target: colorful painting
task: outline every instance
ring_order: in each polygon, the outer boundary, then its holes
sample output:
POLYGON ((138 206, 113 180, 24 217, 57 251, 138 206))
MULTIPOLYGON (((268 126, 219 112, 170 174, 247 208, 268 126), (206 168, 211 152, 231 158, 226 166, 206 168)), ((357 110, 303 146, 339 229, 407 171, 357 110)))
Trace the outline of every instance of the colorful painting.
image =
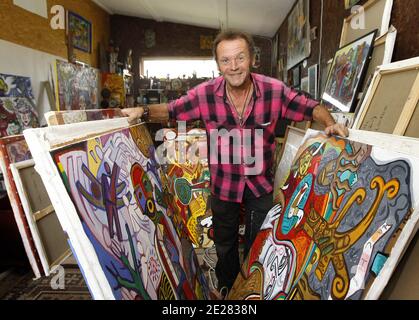
POLYGON ((3 96, 0 100, 0 137, 15 135, 22 133, 24 129, 40 127, 39 126, 38 116, 33 100, 23 97, 10 97, 4 98, 3 96))
POLYGON ((345 2, 345 9, 347 10, 351 8, 359 2, 361 0, 344 0, 345 2))
POLYGON ((31 81, 29 77, 25 77, 5 74, 0 74, 0 97, 25 97, 29 98, 34 99, 34 96, 32 90, 31 81))
POLYGON ((292 68, 296 65, 301 62, 305 59, 310 56, 311 51, 310 38, 309 6, 310 3, 309 0, 298 0, 292 11, 289 16, 288 21, 288 36, 287 59, 287 68, 288 70, 292 68))
POLYGON ((171 204, 173 210, 181 217, 187 228, 188 235, 190 239, 195 247, 208 248, 213 246, 213 237, 212 214, 209 208, 210 182, 210 177, 207 154, 207 139, 205 130, 201 129, 191 129, 183 134, 171 129, 166 129, 165 134, 166 164, 162 165, 167 177, 170 192, 173 196, 174 200, 171 204))
MULTIPOLYGON (((419 216, 418 203, 418 158, 370 145, 336 137, 328 137, 317 131, 309 130, 294 159, 289 177, 275 199, 276 204, 269 212, 253 245, 229 296, 230 299, 292 300, 297 299, 377 299, 390 277, 416 229, 419 216)), ((369 140, 375 140, 373 135, 369 140)))
MULTIPOLYGON (((169 204, 173 201, 169 192, 165 175, 155 159, 155 148, 145 125, 137 125, 60 148, 51 152, 66 189, 77 212, 75 216, 63 208, 68 219, 78 220, 82 228, 78 230, 88 242, 82 245, 69 231, 70 240, 75 251, 76 256, 84 258, 85 245, 93 247, 96 257, 89 257, 89 263, 80 265, 82 269, 92 268, 91 260, 96 258, 115 299, 138 299, 142 300, 155 299, 209 299, 208 286, 198 263, 197 257, 187 236, 182 219, 173 212, 169 204)), ((91 287, 94 299, 102 296, 91 287)), ((62 217, 57 209, 58 216, 63 225, 62 217)), ((103 277, 95 272, 94 278, 103 277)), ((87 282, 94 281, 88 277, 87 282)))
POLYGON ((43 275, 43 271, 39 254, 37 250, 30 230, 29 225, 22 206, 20 198, 17 191, 16 184, 11 171, 10 165, 18 162, 31 159, 31 154, 22 134, 18 136, 0 138, 0 170, 3 174, 7 192, 13 212, 14 216, 24 247, 27 256, 31 267, 34 273, 35 278, 39 278, 43 275))
POLYGON ((88 121, 92 121, 110 119, 116 118, 123 117, 121 110, 122 109, 117 108, 113 109, 100 109, 84 110, 62 111, 52 111, 45 114, 45 118, 49 126, 56 125, 60 125, 76 123, 88 121))
POLYGON ((68 31, 72 36, 73 47, 86 52, 90 53, 92 44, 92 27, 91 23, 82 17, 74 13, 69 11, 68 13, 68 17, 67 21, 68 25, 68 31))
POLYGON ((56 92, 57 110, 61 111, 70 110, 98 109, 98 78, 99 74, 98 70, 89 67, 85 67, 58 60, 57 59, 56 64, 57 81, 56 92))
POLYGON ((353 112, 356 105, 356 100, 359 89, 362 84, 363 78, 368 68, 369 61, 372 53, 374 40, 377 31, 375 31, 339 49, 336 53, 330 69, 322 99, 328 102, 337 108, 344 112, 353 112))
POLYGON ((125 88, 124 79, 122 75, 107 73, 102 73, 102 89, 107 88, 111 93, 110 99, 109 103, 111 108, 125 105, 125 88))

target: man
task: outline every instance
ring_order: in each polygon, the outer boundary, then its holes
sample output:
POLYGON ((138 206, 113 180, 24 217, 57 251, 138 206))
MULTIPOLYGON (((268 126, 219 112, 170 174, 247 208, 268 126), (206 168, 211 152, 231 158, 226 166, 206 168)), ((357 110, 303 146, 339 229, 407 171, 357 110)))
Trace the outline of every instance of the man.
POLYGON ((214 41, 213 51, 221 76, 192 89, 184 96, 168 104, 153 105, 152 107, 127 109, 121 110, 133 124, 144 115, 151 121, 161 121, 171 119, 190 121, 201 119, 206 126, 207 134, 211 136, 211 141, 216 141, 215 148, 210 146, 211 200, 210 204, 213 214, 214 238, 218 260, 216 267, 219 290, 223 288, 230 289, 239 271, 238 233, 240 204, 244 204, 246 213, 245 250, 246 255, 268 212, 272 207, 273 176, 271 168, 274 149, 274 132, 278 120, 285 119, 300 121, 313 119, 325 125, 327 134, 348 136, 348 129, 336 123, 324 106, 287 87, 281 81, 250 72, 250 68, 254 62, 254 44, 251 37, 241 32, 226 31, 219 34, 214 41), (251 132, 252 145, 236 146, 221 142, 218 136, 212 140, 213 130, 241 133, 247 130, 251 132), (247 159, 242 159, 241 163, 237 163, 237 154, 241 154, 240 150, 248 154, 248 159, 252 153, 256 155, 253 168, 247 159), (233 161, 219 163, 219 151, 222 158, 226 152, 230 152, 227 158, 233 161), (245 150, 250 147, 253 151, 245 150))

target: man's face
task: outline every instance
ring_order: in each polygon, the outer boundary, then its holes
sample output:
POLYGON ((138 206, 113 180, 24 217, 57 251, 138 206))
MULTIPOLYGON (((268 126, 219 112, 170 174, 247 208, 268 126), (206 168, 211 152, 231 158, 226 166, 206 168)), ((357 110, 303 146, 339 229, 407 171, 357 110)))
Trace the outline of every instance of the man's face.
POLYGON ((232 87, 239 87, 244 84, 250 73, 250 67, 252 63, 251 57, 247 43, 244 39, 238 39, 234 40, 225 40, 220 42, 217 47, 217 63, 219 70, 227 82, 232 87))

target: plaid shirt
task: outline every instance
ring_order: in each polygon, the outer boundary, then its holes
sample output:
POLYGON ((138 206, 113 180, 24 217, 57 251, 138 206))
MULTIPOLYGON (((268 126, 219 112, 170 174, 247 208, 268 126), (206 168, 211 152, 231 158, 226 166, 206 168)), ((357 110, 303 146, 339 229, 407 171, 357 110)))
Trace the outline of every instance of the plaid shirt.
POLYGON ((226 82, 222 76, 201 84, 187 92, 185 96, 169 103, 169 118, 181 121, 203 120, 206 128, 209 145, 212 137, 213 130, 222 130, 242 134, 242 143, 232 144, 215 137, 217 147, 213 149, 209 146, 209 163, 212 194, 224 201, 241 202, 246 184, 257 197, 269 193, 273 190, 273 157, 275 145, 275 130, 278 120, 285 119, 296 121, 311 120, 314 107, 319 103, 285 86, 281 81, 261 75, 252 73, 251 77, 254 85, 253 95, 249 104, 244 111, 242 124, 234 107, 229 104, 226 94, 225 87, 226 82), (252 165, 241 159, 243 154, 254 155, 262 155, 261 159, 257 158, 252 165), (222 159, 223 155, 229 159, 228 163, 222 159), (263 135, 256 135, 262 131, 257 129, 263 129, 263 135), (251 173, 258 170, 257 174, 251 173), (251 138, 247 139, 247 133, 251 138))

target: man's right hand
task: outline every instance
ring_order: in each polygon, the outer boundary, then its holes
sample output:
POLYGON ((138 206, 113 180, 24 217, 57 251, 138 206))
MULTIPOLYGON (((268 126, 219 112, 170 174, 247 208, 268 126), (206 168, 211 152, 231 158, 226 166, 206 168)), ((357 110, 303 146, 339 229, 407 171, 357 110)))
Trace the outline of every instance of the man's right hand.
POLYGON ((128 121, 131 125, 136 124, 138 123, 144 112, 144 108, 142 107, 136 107, 134 108, 130 108, 122 109, 122 113, 124 116, 128 116, 128 121))

